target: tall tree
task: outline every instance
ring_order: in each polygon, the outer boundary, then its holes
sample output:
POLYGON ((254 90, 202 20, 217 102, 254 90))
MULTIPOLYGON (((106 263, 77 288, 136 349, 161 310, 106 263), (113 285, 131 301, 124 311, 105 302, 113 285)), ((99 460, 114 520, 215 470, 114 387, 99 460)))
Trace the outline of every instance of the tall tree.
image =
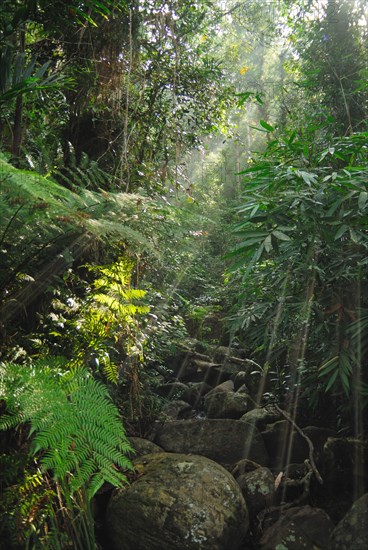
POLYGON ((298 56, 294 65, 301 74, 300 83, 304 88, 308 99, 312 102, 314 108, 334 117, 335 121, 335 130, 337 134, 345 134, 364 129, 367 121, 366 85, 367 68, 366 64, 367 52, 367 28, 364 22, 365 3, 358 0, 354 2, 329 0, 325 5, 310 6, 308 10, 303 3, 298 4, 300 10, 298 19, 290 20, 293 33, 290 37, 298 56))

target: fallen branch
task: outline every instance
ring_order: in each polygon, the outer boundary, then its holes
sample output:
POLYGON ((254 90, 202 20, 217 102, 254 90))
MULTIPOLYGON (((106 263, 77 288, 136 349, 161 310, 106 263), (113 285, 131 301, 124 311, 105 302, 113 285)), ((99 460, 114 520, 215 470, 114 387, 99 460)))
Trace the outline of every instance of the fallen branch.
POLYGON ((276 404, 274 404, 276 409, 296 430, 307 442, 309 449, 309 460, 310 466, 318 481, 322 486, 323 480, 316 466, 314 459, 314 446, 311 440, 302 430, 290 416, 287 412, 283 410, 276 404))

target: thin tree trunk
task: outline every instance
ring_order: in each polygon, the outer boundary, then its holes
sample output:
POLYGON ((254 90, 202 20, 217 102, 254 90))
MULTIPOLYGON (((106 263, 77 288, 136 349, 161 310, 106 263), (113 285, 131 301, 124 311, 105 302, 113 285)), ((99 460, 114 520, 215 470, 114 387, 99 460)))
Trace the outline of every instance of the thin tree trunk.
MULTIPOLYGON (((23 97, 21 93, 16 99, 16 103, 14 116, 13 131, 13 136, 11 152, 14 159, 19 159, 21 150, 23 129, 22 125, 23 113, 23 97)), ((20 52, 24 54, 25 48, 25 29, 20 30, 20 52)))
POLYGON ((14 159, 18 159, 20 156, 22 137, 23 100, 22 95, 17 97, 15 111, 13 129, 13 135, 12 150, 11 152, 14 159))

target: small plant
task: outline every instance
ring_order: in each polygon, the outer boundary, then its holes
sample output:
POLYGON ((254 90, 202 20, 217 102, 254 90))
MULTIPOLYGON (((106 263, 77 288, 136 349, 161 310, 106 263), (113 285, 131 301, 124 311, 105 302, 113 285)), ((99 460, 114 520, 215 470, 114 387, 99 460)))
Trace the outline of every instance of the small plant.
POLYGON ((73 359, 73 365, 80 367, 88 367, 93 373, 97 373, 111 383, 117 385, 119 374, 122 375, 127 364, 143 363, 143 343, 146 337, 141 328, 141 320, 151 309, 143 303, 146 291, 131 287, 133 262, 126 258, 121 258, 110 265, 96 266, 89 265, 85 266, 93 278, 91 282, 78 281, 83 298, 62 292, 62 297, 54 299, 52 303, 54 310, 44 317, 43 321, 55 346, 60 349, 68 349, 73 359))

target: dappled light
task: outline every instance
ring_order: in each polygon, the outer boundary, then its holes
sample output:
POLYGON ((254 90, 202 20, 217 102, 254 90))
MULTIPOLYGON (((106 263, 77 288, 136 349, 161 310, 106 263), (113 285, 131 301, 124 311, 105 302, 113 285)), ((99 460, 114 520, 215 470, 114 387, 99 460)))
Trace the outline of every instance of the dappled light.
POLYGON ((0 16, 0 548, 6 550, 325 550, 366 550, 368 538, 368 239, 367 14, 364 0, 189 1, 125 0, 1 0, 0 16))

